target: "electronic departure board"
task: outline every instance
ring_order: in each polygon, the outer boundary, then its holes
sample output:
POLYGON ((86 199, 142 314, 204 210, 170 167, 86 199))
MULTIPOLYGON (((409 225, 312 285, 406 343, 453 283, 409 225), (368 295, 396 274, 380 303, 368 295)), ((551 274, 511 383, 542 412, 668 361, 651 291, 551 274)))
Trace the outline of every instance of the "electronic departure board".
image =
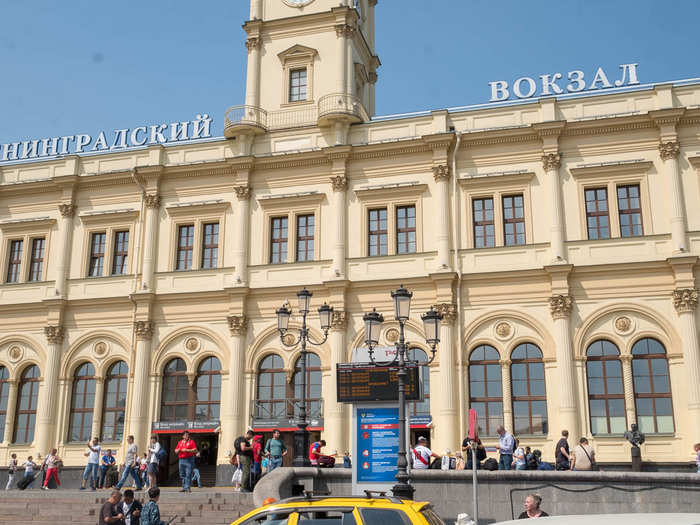
MULTIPOLYGON (((375 401, 398 401, 398 368, 392 367, 381 367, 370 364, 348 363, 350 364, 337 364, 336 370, 337 376, 337 394, 338 402, 344 402, 349 403, 375 401)), ((416 401, 421 399, 421 392, 419 374, 419 367, 415 365, 408 365, 407 369, 406 394, 406 400, 416 401)))

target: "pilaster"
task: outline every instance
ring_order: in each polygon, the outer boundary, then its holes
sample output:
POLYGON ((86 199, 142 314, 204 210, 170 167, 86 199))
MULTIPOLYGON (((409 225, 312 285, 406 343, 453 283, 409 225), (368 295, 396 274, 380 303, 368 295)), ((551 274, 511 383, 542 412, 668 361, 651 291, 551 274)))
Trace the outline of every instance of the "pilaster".
POLYGON ((683 343, 683 360, 687 374, 689 435, 694 436, 700 436, 700 346, 696 314, 699 294, 699 289, 694 288, 678 288, 674 290, 672 296, 673 304, 678 314, 681 331, 681 339, 683 343))
POLYGON ((43 380, 39 396, 39 401, 37 409, 35 440, 36 449, 44 455, 54 445, 56 438, 56 423, 59 370, 64 339, 64 331, 62 325, 48 325, 43 328, 47 342, 47 355, 45 367, 42 371, 43 380))
POLYGON ((149 413, 148 406, 149 380, 148 382, 151 360, 151 342, 154 331, 154 323, 149 320, 136 320, 133 327, 136 343, 134 363, 133 392, 130 396, 131 400, 129 428, 140 450, 145 450, 150 432, 148 417, 149 413))

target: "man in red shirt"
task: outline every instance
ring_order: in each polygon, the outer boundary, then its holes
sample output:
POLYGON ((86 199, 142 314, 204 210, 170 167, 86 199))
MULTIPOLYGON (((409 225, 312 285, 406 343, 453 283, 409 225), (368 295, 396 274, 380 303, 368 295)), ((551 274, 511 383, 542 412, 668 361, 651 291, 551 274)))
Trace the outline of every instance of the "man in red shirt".
POLYGON ((191 439, 188 431, 185 431, 181 439, 176 446, 175 451, 178 455, 179 461, 179 474, 182 480, 183 488, 180 492, 191 492, 191 483, 197 449, 196 443, 191 439))
POLYGON ((253 438, 252 453, 253 451, 253 463, 251 471, 252 477, 251 475, 252 480, 251 484, 253 488, 259 479, 261 474, 262 448, 262 435, 255 435, 253 438))
POLYGON ((309 458, 312 466, 325 467, 334 467, 335 458, 334 457, 321 454, 321 448, 327 445, 324 439, 319 441, 315 442, 310 446, 309 453, 309 458))

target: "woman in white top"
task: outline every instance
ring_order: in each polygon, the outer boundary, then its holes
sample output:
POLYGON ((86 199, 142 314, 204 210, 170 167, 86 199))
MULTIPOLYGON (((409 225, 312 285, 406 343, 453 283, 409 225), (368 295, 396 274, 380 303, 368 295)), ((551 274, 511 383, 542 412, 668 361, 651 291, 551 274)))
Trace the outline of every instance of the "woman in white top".
POLYGON ((157 487, 157 481, 159 461, 158 455, 162 447, 158 441, 156 436, 151 436, 151 443, 148 450, 149 452, 149 460, 147 468, 149 487, 157 487))

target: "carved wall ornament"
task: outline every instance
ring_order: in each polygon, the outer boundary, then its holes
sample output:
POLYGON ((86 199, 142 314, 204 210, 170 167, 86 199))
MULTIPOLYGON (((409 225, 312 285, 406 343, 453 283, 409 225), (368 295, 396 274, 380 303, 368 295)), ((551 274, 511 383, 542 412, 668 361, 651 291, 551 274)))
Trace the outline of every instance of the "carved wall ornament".
POLYGON ((147 340, 151 338, 153 334, 153 323, 150 321, 136 321, 134 324, 134 329, 137 339, 142 340, 147 340))
POLYGON ((442 314, 443 318, 442 322, 451 324, 456 320, 457 314, 457 309, 456 304, 452 303, 439 303, 434 306, 435 310, 442 314))
POLYGON ((625 316, 621 316, 616 318, 614 322, 614 326, 617 332, 623 334, 627 333, 631 330, 632 326, 632 321, 629 317, 625 316))
POLYGON ((400 334, 398 329, 394 328, 389 328, 385 333, 385 338, 387 342, 391 343, 395 343, 399 340, 400 334))
POLYGON ((194 337, 190 337, 185 340, 184 344, 187 351, 191 352, 195 352, 199 349, 200 345, 200 343, 198 339, 194 337))
POLYGON ((234 190, 238 199, 241 200, 245 200, 249 199, 251 192, 250 186, 245 185, 242 185, 238 186, 234 186, 234 190))
POLYGON ((192 371, 188 371, 186 374, 187 376, 188 382, 190 386, 193 386, 197 376, 196 372, 192 371))
POLYGON ((261 44, 261 39, 258 37, 250 37, 246 40, 245 44, 249 52, 250 51, 260 48, 261 44))
POLYGON ((76 209, 76 205, 69 203, 63 203, 58 205, 59 211, 62 217, 72 218, 74 216, 76 209))
POLYGON ((679 155, 680 151, 680 145, 678 141, 671 141, 665 142, 661 141, 659 144, 659 149, 661 158, 665 161, 670 159, 675 158, 679 155))
POLYGON ((549 298, 550 312, 553 319, 557 319, 564 318, 569 316, 573 306, 573 297, 569 295, 555 295, 549 298))
POLYGON ((441 180, 449 180, 450 174, 449 166, 445 165, 438 165, 432 167, 434 179, 437 182, 441 180))
POLYGON ((347 177, 339 175, 331 178, 332 187, 334 191, 346 191, 348 183, 347 181, 347 177))
POLYGON ((107 353, 108 349, 107 345, 104 341, 100 341, 96 343, 95 344, 93 348, 93 352, 96 356, 101 357, 102 357, 107 353))
POLYGON ((678 289, 674 290, 672 295, 674 307, 675 307, 678 313, 690 312, 694 312, 697 306, 699 290, 696 288, 688 288, 684 289, 678 289))
POLYGON ((8 354, 11 362, 17 362, 23 357, 23 353, 24 353, 22 348, 18 346, 13 346, 9 349, 8 354))
POLYGON ((290 333, 286 333, 282 338, 284 344, 290 346, 295 344, 296 340, 295 336, 294 335, 290 333))
POLYGON ((227 317, 227 319, 231 335, 235 336, 246 335, 248 326, 248 321, 245 315, 232 315, 227 317))
POLYGON ((62 326, 55 326, 49 325, 44 328, 45 335, 49 344, 62 344, 64 337, 64 332, 62 326))
POLYGON ((355 27, 345 24, 336 24, 335 27, 337 37, 352 37, 355 31, 355 27))
POLYGON ((346 311, 342 310, 334 310, 332 314, 331 321, 331 328, 335 330, 340 330, 344 331, 346 329, 348 320, 348 315, 346 311))
POLYGON ((145 203, 147 208, 156 209, 160 207, 161 201, 160 195, 156 194, 147 194, 144 198, 145 203))
POLYGON ((510 337, 513 333, 513 328, 508 322, 502 321, 496 324, 495 329, 496 336, 501 339, 506 339, 510 337))
POLYGON ((547 171, 560 168, 561 162, 561 153, 550 153, 542 156, 541 159, 545 171, 547 171))

